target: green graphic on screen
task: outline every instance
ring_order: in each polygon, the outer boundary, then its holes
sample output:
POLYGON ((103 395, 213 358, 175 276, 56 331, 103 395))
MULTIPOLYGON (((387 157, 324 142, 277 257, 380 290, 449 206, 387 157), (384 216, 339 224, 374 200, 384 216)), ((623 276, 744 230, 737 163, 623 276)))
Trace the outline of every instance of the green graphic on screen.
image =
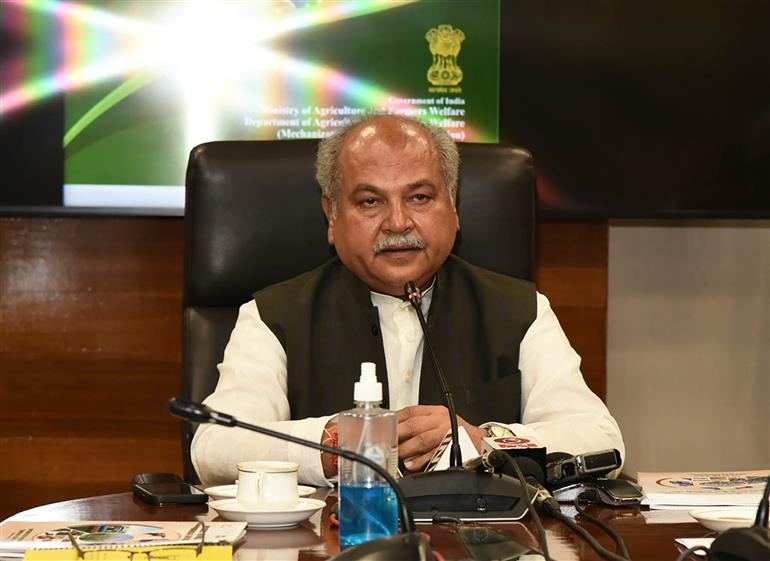
POLYGON ((446 128, 458 142, 497 142, 499 122, 499 1, 457 1, 319 2, 314 1, 111 2, 84 4, 83 13, 57 16, 72 19, 72 68, 79 66, 97 76, 90 82, 68 91, 65 100, 65 182, 68 187, 103 187, 182 186, 189 150, 199 143, 215 140, 284 140, 322 137, 369 109, 382 109, 415 117, 446 128))

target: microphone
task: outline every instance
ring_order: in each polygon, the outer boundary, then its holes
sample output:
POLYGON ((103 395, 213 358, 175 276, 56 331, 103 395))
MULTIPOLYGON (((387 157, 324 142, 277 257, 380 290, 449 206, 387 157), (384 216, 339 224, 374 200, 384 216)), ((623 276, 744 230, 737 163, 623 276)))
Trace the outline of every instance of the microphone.
MULTIPOLYGON (((503 452, 517 462, 524 475, 533 477, 541 484, 546 483, 546 448, 538 443, 528 438, 519 436, 503 437, 490 436, 482 438, 481 453, 503 452)), ((513 472, 507 474, 514 476, 513 472)))
POLYGON ((549 501, 549 515, 554 503, 559 510, 558 504, 551 494, 533 474, 528 472, 528 470, 536 472, 538 465, 531 458, 523 457, 514 457, 505 451, 501 450, 493 450, 483 456, 482 463, 485 467, 491 471, 500 472, 512 477, 519 478, 513 463, 517 464, 529 487, 529 491, 533 504, 542 507, 545 502, 549 501))
POLYGON ((520 455, 512 454, 510 450, 500 449, 489 449, 487 454, 484 457, 483 463, 488 464, 496 471, 498 470, 503 473, 512 477, 517 478, 516 469, 512 466, 512 462, 517 463, 524 476, 533 478, 540 484, 546 482, 542 468, 537 460, 526 455, 520 455))
POLYGON ((414 281, 408 281, 405 286, 406 296, 417 314, 436 377, 443 393, 445 404, 449 412, 452 441, 450 451, 450 468, 446 470, 409 474, 400 479, 399 484, 406 497, 406 501, 418 520, 432 520, 436 517, 448 517, 470 520, 521 519, 527 512, 527 504, 522 500, 523 494, 521 483, 512 477, 501 473, 490 473, 463 469, 459 441, 459 432, 453 398, 434 351, 420 303, 422 295, 414 281))
POLYGON ((428 334, 427 326, 425 320, 421 307, 422 293, 413 281, 408 281, 405 286, 405 291, 409 302, 415 310, 423 332, 426 345, 429 353, 436 377, 444 396, 444 400, 449 412, 452 440, 450 450, 450 468, 460 468, 462 464, 461 448, 459 442, 459 432, 454 402, 452 394, 448 387, 445 377, 436 356, 428 334))
POLYGON ((510 458, 506 453, 498 450, 490 451, 486 456, 483 456, 482 463, 486 465, 491 470, 497 470, 506 467, 510 464, 510 458))
POLYGON ((718 561, 765 561, 770 558, 770 528, 768 528, 770 485, 770 474, 758 507, 754 525, 748 528, 734 528, 726 530, 715 539, 709 549, 709 558, 718 561))
POLYGON ((232 416, 218 412, 203 404, 180 398, 172 398, 169 402, 169 411, 175 416, 198 423, 213 423, 228 426, 237 426, 237 420, 232 416))
POLYGON ((178 417, 199 423, 208 422, 230 427, 238 427, 303 446, 346 458, 351 461, 361 463, 372 469, 385 479, 394 491, 398 500, 401 520, 405 533, 374 540, 347 549, 332 558, 332 561, 390 561, 394 559, 402 559, 406 561, 433 561, 432 551, 426 537, 416 531, 413 517, 400 487, 386 469, 379 464, 363 456, 351 451, 327 446, 270 429, 241 421, 230 415, 216 411, 205 405, 185 399, 175 397, 170 400, 168 406, 170 413, 178 417))

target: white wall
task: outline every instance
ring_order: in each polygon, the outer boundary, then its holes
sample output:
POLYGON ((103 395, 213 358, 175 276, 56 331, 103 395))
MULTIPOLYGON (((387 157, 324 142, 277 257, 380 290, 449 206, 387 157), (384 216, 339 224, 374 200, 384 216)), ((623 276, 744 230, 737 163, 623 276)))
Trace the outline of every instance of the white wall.
POLYGON ((660 471, 760 469, 770 467, 770 221, 612 221, 609 229, 608 330, 608 405, 622 428, 627 448, 626 472, 660 471))

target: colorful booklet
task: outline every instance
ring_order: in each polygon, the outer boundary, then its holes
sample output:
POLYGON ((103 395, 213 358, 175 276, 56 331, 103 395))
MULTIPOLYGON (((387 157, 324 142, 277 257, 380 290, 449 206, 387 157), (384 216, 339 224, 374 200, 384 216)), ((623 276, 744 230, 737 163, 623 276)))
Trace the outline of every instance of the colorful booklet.
MULTIPOLYGON (((200 530, 196 530, 197 521, 180 522, 158 521, 74 521, 66 522, 6 521, 0 524, 0 557, 22 557, 27 549, 54 549, 71 547, 70 534, 84 547, 97 546, 128 548, 143 546, 159 547, 176 544, 197 544, 200 540, 200 530)), ((246 522, 206 522, 205 540, 206 544, 233 544, 245 535, 246 522)))
POLYGON ((638 482, 643 488, 645 497, 642 503, 654 508, 702 506, 736 506, 757 505, 765 487, 770 470, 750 471, 692 472, 638 472, 638 482))
MULTIPOLYGON (((150 552, 154 555, 161 555, 165 561, 190 561, 192 556, 189 550, 173 549, 183 547, 188 548, 193 547, 188 545, 180 546, 170 545, 172 546, 162 546, 162 553, 157 548, 149 546, 131 546, 121 550, 109 549, 99 549, 98 556, 98 561, 127 561, 127 550, 134 554, 137 559, 146 559, 146 553, 150 552)), ((73 547, 68 549, 28 549, 24 555, 23 561, 84 561, 73 547)), ((195 555, 195 561, 231 561, 233 554, 233 545, 205 545, 199 555, 195 555)))

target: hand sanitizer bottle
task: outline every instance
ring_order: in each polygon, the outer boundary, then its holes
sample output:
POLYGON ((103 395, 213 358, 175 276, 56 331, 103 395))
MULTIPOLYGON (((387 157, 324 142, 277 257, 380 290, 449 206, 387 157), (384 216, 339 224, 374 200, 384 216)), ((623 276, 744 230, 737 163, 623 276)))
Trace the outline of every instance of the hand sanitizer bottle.
MULTIPOLYGON (((377 473, 363 464, 340 458, 339 481, 340 509, 340 521, 339 532, 341 549, 379 538, 396 534, 398 530, 398 508, 396 496, 389 484, 377 473)), ((375 363, 362 363, 360 379, 354 386, 354 409, 341 413, 339 417, 339 447, 356 452, 383 466, 394 478, 397 470, 398 444, 397 413, 379 407, 382 401, 382 384, 377 381, 375 363)))

